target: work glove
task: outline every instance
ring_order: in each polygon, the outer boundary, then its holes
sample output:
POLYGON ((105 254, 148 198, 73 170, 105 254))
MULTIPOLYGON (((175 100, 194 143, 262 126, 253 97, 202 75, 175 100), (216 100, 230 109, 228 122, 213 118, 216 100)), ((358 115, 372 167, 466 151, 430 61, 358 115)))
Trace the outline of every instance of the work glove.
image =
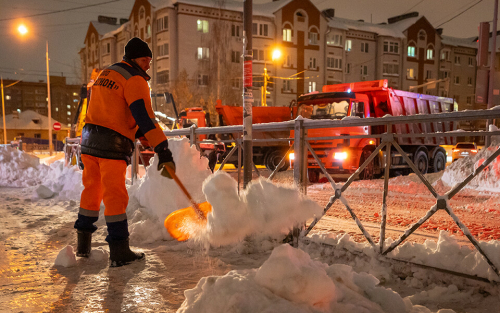
POLYGON ((172 155, 171 151, 168 148, 168 141, 166 140, 161 143, 155 147, 154 151, 157 153, 159 161, 158 162, 158 170, 162 176, 172 179, 171 175, 169 173, 165 168, 165 166, 169 166, 174 172, 175 174, 175 164, 172 155))

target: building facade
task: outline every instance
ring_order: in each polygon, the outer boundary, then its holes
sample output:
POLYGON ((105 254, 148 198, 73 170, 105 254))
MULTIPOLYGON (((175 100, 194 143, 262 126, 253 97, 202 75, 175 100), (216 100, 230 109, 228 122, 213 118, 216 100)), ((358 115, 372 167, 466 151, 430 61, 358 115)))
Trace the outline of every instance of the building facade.
MULTIPOLYGON (((254 105, 261 105, 265 68, 269 76, 266 101, 270 106, 286 106, 302 94, 321 90, 323 85, 370 80, 387 79, 392 88, 454 98, 459 110, 485 108, 475 103, 476 59, 477 50, 475 38, 455 38, 442 35, 442 29, 436 29, 422 16, 415 12, 388 19, 387 23, 375 24, 335 17, 333 9, 320 11, 308 0, 279 0, 253 6, 253 26, 252 30, 254 105), (281 58, 273 61, 271 54, 276 47, 281 51, 281 58)), ((125 43, 135 35, 148 42, 153 52, 153 61, 150 73, 154 109, 173 114, 163 98, 163 92, 172 92, 180 108, 199 106, 211 111, 218 98, 225 104, 242 105, 243 3, 228 1, 176 0, 136 0, 127 20, 116 21, 103 18, 96 22, 91 22, 81 52, 83 80, 87 82, 93 68, 103 68, 122 59, 125 43)))
MULTIPOLYGON (((48 108, 47 83, 43 82, 30 82, 22 81, 4 80, 4 102, 6 115, 15 112, 22 112, 30 110, 48 117, 48 108)), ((70 126, 76 112, 80 98, 81 85, 68 85, 66 82, 66 77, 58 76, 50 76, 51 108, 51 117, 66 126, 70 126)))

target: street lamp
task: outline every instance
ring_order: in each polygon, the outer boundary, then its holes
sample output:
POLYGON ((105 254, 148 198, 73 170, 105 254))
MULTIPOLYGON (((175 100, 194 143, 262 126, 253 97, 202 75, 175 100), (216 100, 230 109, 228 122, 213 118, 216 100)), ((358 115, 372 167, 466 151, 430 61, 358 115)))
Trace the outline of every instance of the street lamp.
MULTIPOLYGON (((49 65, 48 44, 48 39, 46 39, 46 58, 47 80, 47 91, 48 99, 47 97, 48 103, 48 124, 49 146, 49 153, 51 157, 53 155, 52 136, 52 130, 51 109, 51 103, 50 82, 49 65)), ((20 25, 18 28, 18 32, 22 35, 24 35, 28 33, 28 28, 24 25, 20 25)))
MULTIPOLYGON (((265 60, 264 73, 264 85, 260 88, 262 88, 261 93, 261 98, 262 106, 267 106, 267 94, 271 94, 267 91, 267 86, 269 78, 270 78, 267 73, 267 64, 265 60)), ((272 55, 272 60, 273 62, 277 60, 281 57, 281 51, 277 48, 273 50, 272 55)))

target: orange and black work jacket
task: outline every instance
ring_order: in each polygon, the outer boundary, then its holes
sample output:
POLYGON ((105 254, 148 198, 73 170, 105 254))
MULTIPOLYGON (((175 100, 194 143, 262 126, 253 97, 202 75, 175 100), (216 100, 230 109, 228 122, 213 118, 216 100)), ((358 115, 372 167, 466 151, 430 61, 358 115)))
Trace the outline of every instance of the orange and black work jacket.
POLYGON ((103 158, 125 160, 128 164, 134 148, 133 144, 137 133, 145 136, 151 146, 155 147, 160 144, 168 145, 167 139, 155 118, 152 108, 149 87, 147 82, 150 78, 143 70, 134 63, 124 61, 112 65, 102 71, 91 88, 91 94, 81 140, 81 153, 103 158))

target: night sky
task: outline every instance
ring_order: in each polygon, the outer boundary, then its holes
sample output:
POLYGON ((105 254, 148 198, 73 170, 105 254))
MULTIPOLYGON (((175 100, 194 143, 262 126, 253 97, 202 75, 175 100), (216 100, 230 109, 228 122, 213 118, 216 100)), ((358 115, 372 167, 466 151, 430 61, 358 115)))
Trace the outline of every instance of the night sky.
MULTIPOLYGON (((80 84, 79 75, 80 62, 78 52, 84 45, 84 38, 90 21, 97 20, 97 15, 103 15, 120 18, 128 18, 135 0, 36 0, 0 0, 0 75, 5 79, 21 79, 27 81, 46 81, 45 45, 47 38, 49 43, 50 75, 66 75, 68 83, 80 84), (30 29, 29 36, 21 37, 16 30, 21 18, 30 15, 39 15, 22 19, 30 29), (74 10, 70 9, 103 3, 104 4, 74 10), (59 13, 50 12, 68 10, 59 13)), ((443 27, 445 36, 468 37, 477 36, 479 23, 493 20, 494 0, 327 0, 313 0, 319 9, 334 8, 336 17, 358 20, 362 19, 366 22, 380 23, 387 22, 387 18, 414 11, 427 18, 434 27, 443 27)), ((254 3, 268 2, 268 0, 254 0, 254 3)))

